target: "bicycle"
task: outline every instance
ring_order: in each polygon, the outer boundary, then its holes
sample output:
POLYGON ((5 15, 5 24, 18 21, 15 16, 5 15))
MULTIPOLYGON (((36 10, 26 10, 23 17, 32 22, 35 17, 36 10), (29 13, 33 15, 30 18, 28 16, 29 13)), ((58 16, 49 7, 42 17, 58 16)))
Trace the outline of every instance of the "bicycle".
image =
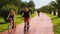
POLYGON ((24 34, 28 33, 29 31, 29 26, 30 28, 28 21, 26 19, 26 22, 24 24, 24 34))
POLYGON ((15 33, 16 29, 16 25, 12 22, 13 23, 9 23, 8 28, 8 33, 11 34, 12 34, 14 30, 15 33))

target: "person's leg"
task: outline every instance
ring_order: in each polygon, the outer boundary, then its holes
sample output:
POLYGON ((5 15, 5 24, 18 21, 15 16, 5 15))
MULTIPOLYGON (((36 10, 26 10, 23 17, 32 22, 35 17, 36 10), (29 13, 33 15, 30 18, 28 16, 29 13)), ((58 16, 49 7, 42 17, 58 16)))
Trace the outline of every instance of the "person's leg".
POLYGON ((37 13, 38 15, 39 17, 39 13, 37 13))
POLYGON ((30 28, 29 21, 31 19, 27 18, 27 30, 29 33, 29 26, 30 28))
POLYGON ((16 25, 14 20, 13 24, 14 22, 14 31, 16 31, 16 25))
POLYGON ((12 33, 15 33, 15 29, 16 31, 15 26, 15 21, 13 19, 11 22, 12 29, 11 30, 12 33))
POLYGON ((13 18, 12 21, 12 29, 14 33, 16 29, 16 27, 15 20, 13 18))
POLYGON ((9 23, 9 28, 8 32, 11 33, 12 33, 12 20, 13 19, 9 18, 10 24, 9 23))
POLYGON ((15 32, 15 22, 13 18, 10 18, 11 28, 12 28, 11 31, 12 33, 15 32))
POLYGON ((28 21, 27 26, 27 32, 29 32, 29 28, 30 26, 28 21))
POLYGON ((24 18, 24 32, 26 32, 26 18, 24 18))

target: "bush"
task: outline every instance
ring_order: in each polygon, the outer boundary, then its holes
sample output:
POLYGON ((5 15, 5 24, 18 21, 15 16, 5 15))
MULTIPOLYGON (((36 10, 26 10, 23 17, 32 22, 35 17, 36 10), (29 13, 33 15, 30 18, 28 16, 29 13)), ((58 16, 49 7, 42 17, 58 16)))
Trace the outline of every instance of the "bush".
POLYGON ((6 18, 7 18, 9 12, 7 11, 9 10, 1 10, 1 18, 2 16, 5 21, 6 22, 7 22, 6 18))
POLYGON ((14 5, 6 4, 8 5, 3 6, 1 9, 0 13, 1 17, 3 17, 5 21, 6 22, 7 22, 6 18, 7 18, 9 11, 10 8, 14 9, 17 15, 18 11, 18 7, 17 7, 14 5))
POLYGON ((14 5, 10 4, 8 4, 4 6, 0 9, 4 10, 3 9, 7 10, 11 9, 11 8, 15 10, 16 14, 18 13, 18 7, 14 5))

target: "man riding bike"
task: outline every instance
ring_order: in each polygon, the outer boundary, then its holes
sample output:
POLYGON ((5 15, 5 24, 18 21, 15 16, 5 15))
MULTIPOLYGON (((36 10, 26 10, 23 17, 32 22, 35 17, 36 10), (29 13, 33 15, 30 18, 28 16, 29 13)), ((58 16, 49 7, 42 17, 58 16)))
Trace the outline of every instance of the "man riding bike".
POLYGON ((24 19, 24 32, 27 32, 25 31, 29 32, 29 25, 30 27, 29 23, 30 17, 30 13, 29 8, 25 7, 24 10, 23 12, 22 10, 22 14, 24 19), (27 30, 25 29, 27 28, 27 30), (27 24, 27 27, 26 26, 27 24))

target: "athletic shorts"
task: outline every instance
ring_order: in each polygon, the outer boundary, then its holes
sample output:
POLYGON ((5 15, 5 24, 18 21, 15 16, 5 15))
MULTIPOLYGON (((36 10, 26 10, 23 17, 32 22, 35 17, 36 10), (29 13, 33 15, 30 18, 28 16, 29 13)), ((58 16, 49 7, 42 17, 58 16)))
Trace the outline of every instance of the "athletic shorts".
POLYGON ((14 21, 16 19, 14 18, 8 18, 9 22, 10 20, 10 19, 14 21))
POLYGON ((31 19, 29 18, 24 18, 24 22, 29 21, 31 19))

